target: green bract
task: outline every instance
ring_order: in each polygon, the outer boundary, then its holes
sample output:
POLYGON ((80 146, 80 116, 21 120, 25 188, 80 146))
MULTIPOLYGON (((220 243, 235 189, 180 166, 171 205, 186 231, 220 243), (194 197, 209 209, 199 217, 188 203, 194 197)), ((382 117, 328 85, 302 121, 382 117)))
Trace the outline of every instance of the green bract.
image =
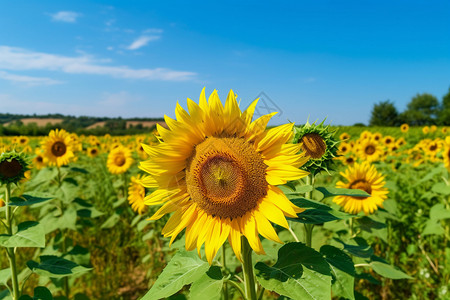
POLYGON ((310 124, 308 120, 304 126, 294 126, 294 143, 303 143, 302 148, 310 158, 310 160, 302 166, 302 169, 309 171, 313 176, 325 170, 328 174, 331 169, 332 171, 333 160, 337 155, 337 144, 340 142, 334 137, 336 130, 332 131, 329 127, 329 125, 325 126, 324 125, 325 120, 316 126, 316 122, 310 124))
POLYGON ((0 183, 3 184, 14 183, 18 183, 21 179, 26 178, 24 174, 29 168, 29 164, 27 158, 25 154, 16 152, 14 150, 9 152, 3 152, 0 156, 0 183))

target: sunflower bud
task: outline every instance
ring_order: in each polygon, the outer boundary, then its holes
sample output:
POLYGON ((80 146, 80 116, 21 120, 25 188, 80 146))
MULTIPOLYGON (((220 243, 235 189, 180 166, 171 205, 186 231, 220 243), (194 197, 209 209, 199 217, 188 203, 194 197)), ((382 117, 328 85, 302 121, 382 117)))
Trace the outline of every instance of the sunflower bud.
POLYGON ((5 152, 0 155, 0 183, 3 184, 14 183, 18 183, 21 179, 25 178, 25 173, 29 168, 29 164, 26 157, 24 153, 18 153, 14 151, 5 152))

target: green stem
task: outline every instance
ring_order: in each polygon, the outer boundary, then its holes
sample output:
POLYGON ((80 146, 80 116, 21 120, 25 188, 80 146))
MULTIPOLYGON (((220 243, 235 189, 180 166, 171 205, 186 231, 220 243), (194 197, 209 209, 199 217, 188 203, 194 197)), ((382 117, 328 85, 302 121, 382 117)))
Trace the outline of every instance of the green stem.
POLYGON ((252 249, 250 246, 246 237, 242 235, 241 239, 242 247, 242 262, 245 285, 246 300, 257 300, 255 285, 255 280, 253 271, 252 256, 252 249))
MULTIPOLYGON (((66 238, 66 232, 65 230, 61 230, 62 245, 61 248, 62 254, 65 255, 67 251, 66 238)), ((63 288, 66 298, 69 298, 70 290, 69 285, 69 281, 68 277, 64 277, 63 280, 63 288)), ((57 175, 58 183, 58 184, 59 189, 62 185, 62 178, 60 168, 61 167, 57 166, 58 176, 57 175)), ((60 202, 61 216, 63 216, 65 208, 65 206, 63 201, 62 198, 60 202)))
POLYGON ((313 224, 304 224, 305 232, 305 243, 308 247, 312 247, 312 234, 314 226, 313 224))
MULTIPOLYGON (((225 242, 222 247, 222 265, 225 272, 226 270, 226 249, 225 242)), ((223 286, 223 288, 224 300, 228 300, 228 292, 227 281, 224 281, 223 286)))
POLYGON ((225 282, 230 284, 234 286, 239 292, 244 299, 245 299, 246 295, 244 291, 238 283, 234 281, 230 280, 226 280, 225 282))
POLYGON ((127 193, 128 195, 127 179, 126 172, 124 172, 123 175, 123 179, 124 183, 123 188, 123 194, 126 200, 127 198, 128 200, 128 196, 127 193))
POLYGON ((258 300, 262 300, 264 294, 265 288, 262 288, 259 293, 258 300))
POLYGON ((350 233, 353 238, 354 232, 354 222, 353 218, 351 218, 349 219, 350 227, 350 233))
POLYGON ((294 238, 295 241, 298 242, 299 242, 299 240, 295 233, 292 229, 290 225, 289 226, 288 230, 294 238))
MULTIPOLYGON (((8 256, 9 261, 11 270, 11 275, 13 294, 13 300, 19 300, 19 291, 18 276, 16 262, 15 252, 15 248, 6 248, 8 256)), ((6 215, 7 231, 9 235, 13 234, 12 226, 13 226, 12 222, 11 207, 9 204, 11 189, 10 183, 7 183, 6 188, 5 202, 6 206, 6 215)))

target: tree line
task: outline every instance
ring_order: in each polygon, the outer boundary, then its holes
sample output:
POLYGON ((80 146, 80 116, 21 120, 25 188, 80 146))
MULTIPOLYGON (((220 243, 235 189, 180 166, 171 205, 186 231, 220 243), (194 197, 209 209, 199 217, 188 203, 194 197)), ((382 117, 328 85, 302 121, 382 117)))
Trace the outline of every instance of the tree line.
POLYGON ((393 102, 389 100, 384 101, 374 104, 371 114, 370 123, 369 121, 370 126, 398 126, 404 123, 415 126, 434 125, 450 125, 450 87, 449 91, 443 96, 440 102, 436 96, 426 93, 418 94, 411 99, 407 106, 405 111, 399 113, 393 102))

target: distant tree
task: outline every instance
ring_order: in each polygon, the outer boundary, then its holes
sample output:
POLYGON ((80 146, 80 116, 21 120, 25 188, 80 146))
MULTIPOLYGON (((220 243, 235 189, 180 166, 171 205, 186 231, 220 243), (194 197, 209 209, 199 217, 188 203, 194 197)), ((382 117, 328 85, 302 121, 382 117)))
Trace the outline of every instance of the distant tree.
POLYGON ((394 126, 398 125, 398 112, 395 106, 390 100, 385 100, 387 101, 382 101, 374 105, 371 113, 370 126, 394 126))
POLYGON ((442 103, 442 108, 439 114, 439 123, 443 125, 450 125, 450 87, 449 90, 446 95, 443 96, 442 103))
POLYGON ((418 94, 408 103, 407 108, 403 115, 406 122, 412 125, 425 125, 436 124, 438 121, 438 115, 440 111, 440 107, 438 99, 434 96, 427 93, 418 94))

